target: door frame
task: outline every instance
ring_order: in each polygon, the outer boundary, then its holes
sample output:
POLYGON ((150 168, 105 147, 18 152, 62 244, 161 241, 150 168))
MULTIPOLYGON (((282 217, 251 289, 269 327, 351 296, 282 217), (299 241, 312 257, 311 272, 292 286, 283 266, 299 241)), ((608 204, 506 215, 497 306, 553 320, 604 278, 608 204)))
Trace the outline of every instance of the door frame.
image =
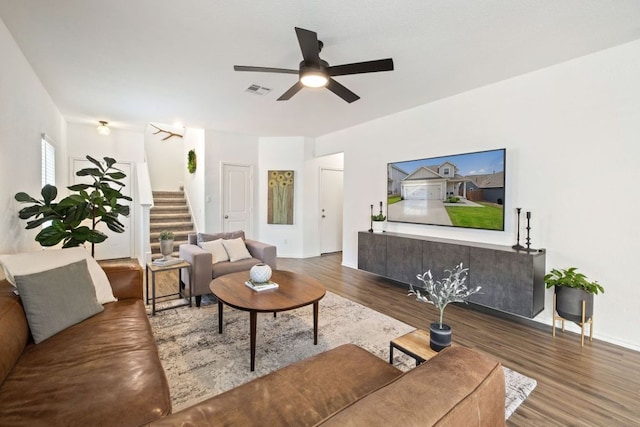
POLYGON ((243 230, 247 238, 253 237, 255 206, 255 195, 254 191, 255 185, 254 183, 255 179, 255 166, 252 164, 220 161, 220 191, 219 230, 224 231, 225 194, 225 167, 230 166, 245 167, 249 169, 249 200, 250 204, 249 211, 249 230, 243 230))
MULTIPOLYGON (((323 198, 323 181, 322 177, 323 171, 333 171, 342 172, 343 176, 343 185, 344 183, 344 168, 327 167, 319 166, 318 187, 318 211, 320 211, 322 204, 323 198)), ((318 223, 317 230, 318 228, 318 254, 321 255, 323 254, 322 249, 322 217, 320 212, 317 219, 318 223)), ((337 252, 341 252, 344 248, 344 185, 343 188, 342 211, 342 217, 343 219, 340 225, 342 229, 342 241, 340 245, 342 249, 337 252)), ((326 252, 329 253, 335 253, 333 252, 326 252)))

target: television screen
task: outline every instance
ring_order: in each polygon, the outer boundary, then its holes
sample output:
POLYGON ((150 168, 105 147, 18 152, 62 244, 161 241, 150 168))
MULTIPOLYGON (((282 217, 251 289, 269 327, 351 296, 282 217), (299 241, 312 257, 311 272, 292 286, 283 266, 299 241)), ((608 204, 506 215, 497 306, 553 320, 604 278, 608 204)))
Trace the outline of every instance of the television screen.
POLYGON ((387 221, 411 223, 493 230, 504 230, 505 174, 505 149, 493 150, 390 163, 387 164, 388 184, 387 221))

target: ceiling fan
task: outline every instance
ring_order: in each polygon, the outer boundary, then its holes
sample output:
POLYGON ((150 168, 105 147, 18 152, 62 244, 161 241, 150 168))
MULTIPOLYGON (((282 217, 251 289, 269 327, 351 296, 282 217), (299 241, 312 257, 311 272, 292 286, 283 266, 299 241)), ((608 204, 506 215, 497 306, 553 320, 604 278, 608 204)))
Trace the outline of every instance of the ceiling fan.
POLYGON ((288 100, 304 87, 325 87, 350 104, 361 98, 331 77, 337 76, 394 70, 392 58, 347 64, 335 66, 331 66, 325 61, 320 58, 319 54, 323 46, 323 42, 318 40, 316 32, 296 27, 295 29, 303 57, 298 70, 277 68, 234 65, 234 71, 265 72, 291 74, 299 74, 299 79, 294 85, 278 98, 278 101, 288 100))

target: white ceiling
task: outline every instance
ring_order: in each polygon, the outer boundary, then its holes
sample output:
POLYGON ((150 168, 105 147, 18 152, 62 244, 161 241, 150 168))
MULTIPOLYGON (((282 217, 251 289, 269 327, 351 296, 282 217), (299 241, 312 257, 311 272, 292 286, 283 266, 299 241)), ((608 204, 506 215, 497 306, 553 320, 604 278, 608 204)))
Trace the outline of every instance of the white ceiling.
POLYGON ((181 121, 187 126, 267 136, 318 136, 640 38, 640 0, 293 0, 266 1, 256 0, 0 0, 0 15, 64 116, 71 122, 106 120, 116 127, 143 128, 148 122, 169 123, 181 121), (296 82, 296 75, 234 72, 233 64, 297 69, 301 55, 293 27, 297 26, 317 32, 325 47, 320 56, 332 65, 393 57, 395 71, 335 78, 362 98, 349 105, 326 89, 304 89, 287 102, 275 100, 296 82), (244 91, 252 82, 273 90, 261 97, 244 91))

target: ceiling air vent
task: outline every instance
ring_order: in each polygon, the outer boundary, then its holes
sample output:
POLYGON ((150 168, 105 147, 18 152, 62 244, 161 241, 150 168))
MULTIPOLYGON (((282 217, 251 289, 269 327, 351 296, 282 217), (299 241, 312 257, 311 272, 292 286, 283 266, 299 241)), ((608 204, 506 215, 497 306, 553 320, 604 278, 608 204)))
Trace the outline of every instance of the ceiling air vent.
POLYGON ((271 90, 272 89, 268 88, 255 84, 253 84, 247 88, 246 91, 257 95, 264 95, 270 92, 271 90))

